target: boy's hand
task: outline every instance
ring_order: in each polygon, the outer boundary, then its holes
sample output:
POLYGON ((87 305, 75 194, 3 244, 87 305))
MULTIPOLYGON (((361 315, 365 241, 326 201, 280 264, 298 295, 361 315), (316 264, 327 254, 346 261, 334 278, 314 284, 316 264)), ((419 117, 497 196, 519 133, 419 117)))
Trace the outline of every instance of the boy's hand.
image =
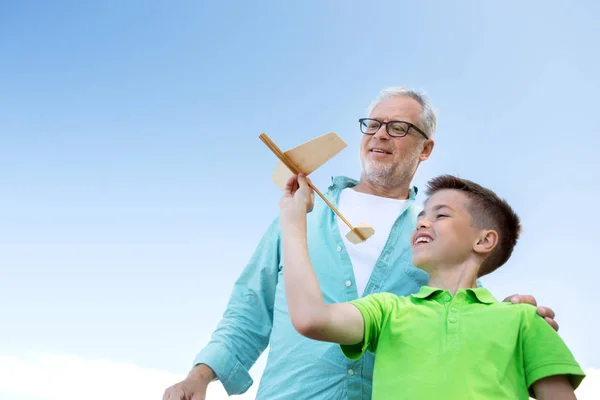
POLYGON ((309 186, 306 178, 303 173, 298 175, 294 175, 288 179, 283 195, 280 201, 280 211, 282 215, 293 215, 291 216, 305 215, 311 212, 314 206, 314 191, 309 186))

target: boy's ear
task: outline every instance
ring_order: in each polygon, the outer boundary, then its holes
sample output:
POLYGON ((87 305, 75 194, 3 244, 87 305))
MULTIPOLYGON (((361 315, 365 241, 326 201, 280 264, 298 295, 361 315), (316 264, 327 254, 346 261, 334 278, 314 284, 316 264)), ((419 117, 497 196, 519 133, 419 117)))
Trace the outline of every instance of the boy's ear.
POLYGON ((498 243, 498 233, 494 230, 482 230, 475 241, 473 247, 474 251, 479 254, 486 255, 490 253, 494 249, 498 243))

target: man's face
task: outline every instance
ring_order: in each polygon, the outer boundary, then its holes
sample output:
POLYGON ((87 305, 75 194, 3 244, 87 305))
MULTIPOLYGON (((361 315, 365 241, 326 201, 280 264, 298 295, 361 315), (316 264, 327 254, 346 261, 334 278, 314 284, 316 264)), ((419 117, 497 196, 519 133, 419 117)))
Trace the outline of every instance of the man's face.
MULTIPOLYGON (((384 186, 395 186, 399 184, 405 184, 411 180, 419 163, 428 158, 433 146, 433 141, 427 140, 414 129, 410 129, 408 134, 403 137, 393 138, 386 133, 386 125, 382 125, 374 135, 363 134, 360 147, 360 158, 364 176, 370 182, 384 186)), ((409 97, 401 96, 394 96, 379 103, 372 111, 369 117, 383 122, 394 121, 402 121, 409 122, 421 128, 420 120, 421 106, 417 101, 409 97)))
POLYGON ((443 265, 457 265, 465 261, 474 251, 474 246, 477 241, 481 231, 472 226, 472 220, 467 208, 470 200, 465 194, 459 191, 446 189, 437 192, 428 199, 423 210, 419 215, 416 227, 411 238, 412 258, 413 265, 428 271, 431 267, 443 265))

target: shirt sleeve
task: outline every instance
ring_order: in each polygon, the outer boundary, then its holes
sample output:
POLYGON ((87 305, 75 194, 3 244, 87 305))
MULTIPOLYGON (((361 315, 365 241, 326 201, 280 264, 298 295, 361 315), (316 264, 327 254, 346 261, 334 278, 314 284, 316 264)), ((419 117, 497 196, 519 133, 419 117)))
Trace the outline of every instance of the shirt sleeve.
POLYGON ((235 283, 226 309, 209 342, 195 357, 192 365, 205 364, 213 370, 229 395, 242 394, 254 383, 248 371, 268 345, 273 321, 273 308, 279 271, 281 249, 279 219, 275 218, 261 239, 249 262, 235 283))
POLYGON ((349 302, 353 305, 360 311, 364 321, 364 334, 363 341, 354 345, 340 345, 343 353, 346 357, 352 360, 357 360, 361 358, 367 350, 375 353, 381 331, 387 320, 394 303, 394 298, 397 297, 390 293, 383 292, 369 295, 359 299, 349 302))
POLYGON ((530 396, 535 398, 532 388, 533 383, 543 378, 556 375, 566 375, 574 390, 577 388, 584 378, 585 374, 569 349, 558 333, 542 317, 538 315, 535 307, 526 305, 526 319, 522 326, 523 344, 523 358, 526 383, 529 389, 530 396))

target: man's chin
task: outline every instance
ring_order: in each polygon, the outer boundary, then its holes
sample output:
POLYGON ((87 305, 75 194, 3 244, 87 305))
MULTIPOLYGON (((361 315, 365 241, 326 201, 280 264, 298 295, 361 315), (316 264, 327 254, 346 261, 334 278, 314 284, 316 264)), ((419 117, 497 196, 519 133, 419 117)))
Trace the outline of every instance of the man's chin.
POLYGON ((366 170, 372 173, 380 173, 389 174, 394 168, 394 164, 392 160, 376 159, 369 157, 365 162, 365 166, 366 170))
POLYGON ((368 163, 364 169, 364 173, 368 180, 375 183, 385 183, 389 182, 393 180, 394 172, 393 165, 391 164, 368 163))

